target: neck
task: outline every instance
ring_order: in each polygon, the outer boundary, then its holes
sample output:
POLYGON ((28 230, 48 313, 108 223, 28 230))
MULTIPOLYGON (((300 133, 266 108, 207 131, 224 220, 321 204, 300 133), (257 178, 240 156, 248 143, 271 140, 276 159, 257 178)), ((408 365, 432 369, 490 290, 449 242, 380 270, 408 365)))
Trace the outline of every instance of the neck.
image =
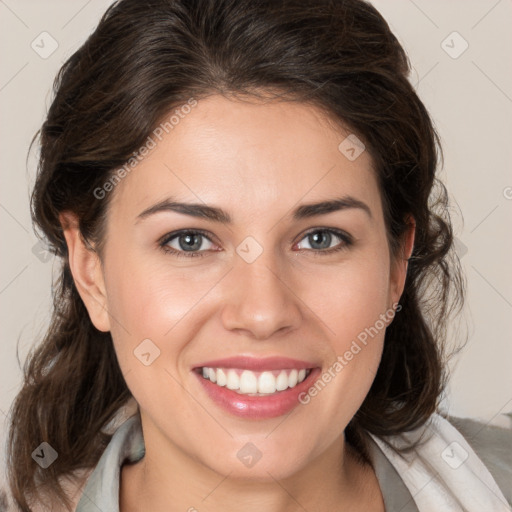
POLYGON ((345 442, 343 435, 335 443, 298 472, 281 480, 276 479, 269 471, 267 477, 259 480, 236 478, 218 473, 193 459, 167 440, 162 450, 162 443, 147 446, 144 458, 134 464, 124 465, 121 471, 120 497, 120 512, 145 511, 158 512, 162 511, 215 512, 229 510, 236 504, 248 512, 264 511, 273 512, 287 512, 303 510, 385 511, 377 479, 372 468, 359 462, 353 448, 345 442))

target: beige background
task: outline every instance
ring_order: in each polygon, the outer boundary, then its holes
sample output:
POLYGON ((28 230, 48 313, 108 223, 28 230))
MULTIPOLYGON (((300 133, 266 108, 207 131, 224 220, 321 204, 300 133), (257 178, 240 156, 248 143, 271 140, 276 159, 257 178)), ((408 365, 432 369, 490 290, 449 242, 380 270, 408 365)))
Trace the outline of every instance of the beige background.
MULTIPOLYGON (((459 328, 470 336, 466 349, 452 362, 453 372, 444 406, 454 415, 479 417, 491 422, 499 413, 512 411, 511 345, 512 289, 510 266, 512 255, 510 229, 512 214, 512 69, 510 65, 512 44, 510 25, 512 1, 506 0, 373 0, 376 6, 388 21, 409 54, 414 70, 411 79, 433 117, 443 140, 446 160, 442 176, 454 201, 453 213, 459 241, 459 251, 468 281, 468 299, 465 315, 460 326, 452 325, 450 339, 457 340, 459 328)), ((50 309, 50 290, 52 274, 58 267, 52 259, 46 261, 32 251, 37 241, 32 231, 28 203, 29 191, 33 183, 36 151, 26 163, 28 144, 42 122, 51 98, 50 90, 54 76, 66 58, 76 50, 94 28, 110 0, 71 1, 67 0, 0 0, 0 44, 3 64, 0 69, 1 149, 0 227, 1 231, 0 306, 1 343, 0 348, 0 432, 4 432, 6 414, 20 384, 21 371, 17 359, 17 346, 22 363, 28 349, 44 331, 50 309), (44 59, 30 46, 39 43, 39 52, 51 51, 51 36, 59 47, 44 59)), ((34 448, 42 441, 34 439, 34 448)))

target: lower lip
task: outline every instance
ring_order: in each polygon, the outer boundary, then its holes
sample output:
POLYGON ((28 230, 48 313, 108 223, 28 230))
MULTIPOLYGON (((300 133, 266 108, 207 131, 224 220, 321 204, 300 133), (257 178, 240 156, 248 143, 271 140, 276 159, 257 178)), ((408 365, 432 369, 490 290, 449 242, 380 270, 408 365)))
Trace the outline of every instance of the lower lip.
POLYGON ((320 368, 314 368, 310 373, 305 380, 293 388, 278 392, 272 395, 262 396, 251 396, 240 394, 235 391, 217 385, 206 379, 199 373, 195 372, 210 399, 226 411, 236 416, 251 419, 264 419, 278 417, 287 414, 300 404, 299 399, 300 394, 307 391, 320 373, 320 368))

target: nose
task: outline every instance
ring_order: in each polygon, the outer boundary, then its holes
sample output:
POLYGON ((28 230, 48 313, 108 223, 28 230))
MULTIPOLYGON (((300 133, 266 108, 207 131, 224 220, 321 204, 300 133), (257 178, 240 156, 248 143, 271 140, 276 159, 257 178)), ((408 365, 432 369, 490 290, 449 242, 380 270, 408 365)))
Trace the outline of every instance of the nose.
POLYGON ((227 290, 221 318, 224 326, 227 330, 236 331, 252 338, 260 340, 267 339, 279 332, 283 333, 296 329, 300 324, 302 317, 300 306, 301 302, 290 280, 289 274, 279 271, 269 251, 265 251, 256 261, 249 263, 238 257, 234 268, 230 273, 229 282, 224 283, 227 290))

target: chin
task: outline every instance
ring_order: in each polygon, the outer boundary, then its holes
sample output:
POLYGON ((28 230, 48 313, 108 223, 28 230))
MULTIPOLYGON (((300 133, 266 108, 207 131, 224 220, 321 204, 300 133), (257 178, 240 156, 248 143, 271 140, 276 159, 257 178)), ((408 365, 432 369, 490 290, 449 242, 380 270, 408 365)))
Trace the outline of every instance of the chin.
POLYGON ((263 444, 256 441, 245 440, 241 443, 236 443, 236 449, 225 447, 222 458, 213 456, 207 460, 202 460, 204 464, 216 473, 223 475, 229 475, 229 479, 236 479, 258 483, 265 483, 285 479, 302 470, 314 457, 313 453, 295 452, 297 445, 291 446, 282 443, 278 444, 268 442, 261 450, 256 447, 263 444))

